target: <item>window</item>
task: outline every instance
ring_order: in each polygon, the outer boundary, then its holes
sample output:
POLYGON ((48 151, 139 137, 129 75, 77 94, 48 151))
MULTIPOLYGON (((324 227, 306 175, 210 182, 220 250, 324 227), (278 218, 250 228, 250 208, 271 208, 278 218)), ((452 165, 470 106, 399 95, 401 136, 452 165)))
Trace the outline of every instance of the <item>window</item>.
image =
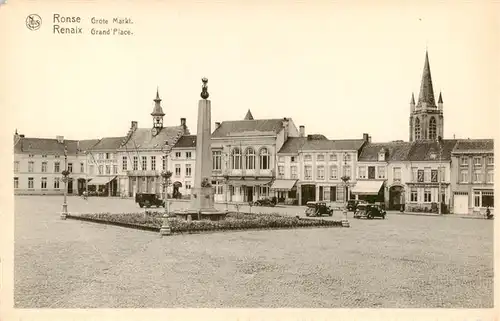
POLYGON ((494 183, 494 172, 493 170, 489 170, 487 173, 487 183, 494 183))
POLYGON ((245 168, 248 169, 252 170, 255 169, 255 152, 253 148, 249 147, 250 148, 247 148, 245 155, 245 168))
POLYGON ((33 172, 34 168, 34 162, 32 161, 31 160, 28 164, 28 172, 33 172))
POLYGON ((377 167, 378 177, 380 179, 385 179, 385 167, 383 166, 379 166, 377 167))
POLYGON ((417 190, 415 189, 411 189, 410 194, 410 201, 413 202, 418 202, 418 197, 417 190))
POLYGON ((42 162, 41 165, 41 171, 42 173, 46 173, 47 171, 47 162, 42 162))
POLYGON ((425 189, 424 192, 424 202, 429 203, 431 202, 431 191, 429 189, 425 189))
POLYGON ((103 165, 99 165, 98 168, 98 174, 101 175, 104 173, 104 169, 103 165))
POLYGON ((482 172, 479 170, 475 170, 474 173, 474 177, 473 175, 474 181, 474 183, 478 183, 482 182, 482 172))
POLYGON ((431 170, 431 182, 438 182, 438 171, 436 170, 431 170))
POLYGON ((337 166, 333 165, 331 166, 330 167, 330 179, 336 180, 338 176, 338 171, 337 166))
POLYGON ((344 160, 348 162, 351 161, 351 155, 349 154, 345 154, 344 156, 344 160))
POLYGON ((320 180, 324 180, 325 176, 325 170, 324 166, 318 166, 317 169, 317 179, 320 180))
POLYGON ((337 160, 337 155, 335 154, 330 154, 329 156, 329 160, 333 162, 336 162, 337 160))
POLYGON ((311 180, 312 178, 312 167, 310 165, 306 165, 304 168, 305 181, 306 180, 311 180))
POLYGON ((107 175, 111 174, 111 169, 110 165, 106 165, 106 173, 107 175))
POLYGON ((177 176, 177 177, 181 175, 181 168, 180 164, 176 164, 175 167, 175 176, 177 176))
POLYGON ((175 158, 179 159, 180 157, 181 159, 181 152, 175 152, 175 158))
POLYGON ((190 190, 191 188, 191 182, 189 181, 185 181, 185 188, 186 190, 190 190))
POLYGON ((85 167, 83 162, 81 163, 80 164, 80 172, 83 173, 85 172, 85 167))
POLYGON ((164 154, 162 157, 162 170, 165 171, 166 171, 167 163, 167 158, 164 154))
POLYGON ((103 153, 99 153, 99 159, 103 159, 104 156, 103 153))
POLYGON ((269 194, 269 187, 267 186, 260 186, 259 188, 259 192, 260 196, 268 196, 269 194))
POLYGON ((290 160, 292 163, 296 162, 296 157, 295 156, 291 156, 290 159, 290 160))
POLYGON ((34 187, 34 179, 33 177, 29 177, 28 180, 28 187, 29 189, 33 189, 34 187))
POLYGON ((442 183, 443 182, 446 180, 445 169, 444 167, 440 167, 439 170, 439 179, 442 183))
POLYGON ((213 166, 213 170, 221 170, 222 168, 222 152, 220 151, 212 151, 212 156, 213 160, 212 164, 213 166))
POLYGON ((117 174, 118 172, 118 165, 113 165, 113 174, 117 174))
POLYGON ((191 159, 192 155, 193 154, 189 151, 190 152, 186 152, 186 159, 191 159))
POLYGON ((415 135, 415 140, 420 140, 421 138, 421 132, 420 119, 418 117, 416 118, 415 119, 414 131, 415 135))
POLYGON ((72 163, 68 163, 68 170, 71 174, 73 171, 73 164, 72 163))
POLYGON ((481 207, 481 191, 475 191, 474 194, 474 207, 481 207))
POLYGON ((468 170, 462 170, 460 173, 460 182, 463 183, 468 183, 469 179, 468 178, 468 170))
POLYGON ((41 180, 41 189, 46 189, 47 187, 47 177, 42 177, 41 180))
POLYGON ((232 169, 236 169, 237 170, 241 169, 241 151, 239 148, 235 148, 232 150, 231 159, 232 165, 232 169))
POLYGON ((424 170, 418 170, 418 174, 417 181, 420 182, 424 182, 424 170))
POLYGON ((105 157, 106 159, 110 159, 110 153, 105 153, 105 157))
POLYGON ((479 157, 474 157, 473 162, 474 160, 474 166, 481 166, 481 158, 479 157))
POLYGON ((344 175, 349 176, 347 177, 351 177, 351 167, 349 166, 344 166, 344 175))
POLYGON ((122 171, 127 171, 128 163, 127 156, 123 156, 122 159, 122 171))
POLYGON ((278 165, 278 174, 279 178, 283 178, 285 174, 285 170, 284 166, 280 165, 279 167, 278 165))
POLYGON ((310 154, 306 154, 304 157, 304 161, 309 162, 307 161, 312 161, 312 156, 310 154))
POLYGON ((474 207, 478 208, 481 207, 489 207, 493 208, 494 206, 494 195, 493 190, 478 190, 474 191, 474 207))
POLYGON ((187 177, 191 177, 192 170, 191 168, 191 164, 186 164, 185 171, 186 171, 186 175, 185 176, 187 177))
POLYGON ((489 156, 487 159, 487 165, 494 165, 494 158, 493 156, 489 156))
POLYGON ((42 158, 47 158, 47 156, 48 155, 44 154, 43 153, 42 158))
POLYGON ((358 177, 363 179, 366 178, 366 167, 362 166, 363 167, 359 167, 359 173, 358 177))
POLYGON ((54 155, 55 158, 60 158, 60 155, 54 155))
POLYGON ((141 169, 143 170, 147 170, 147 158, 146 156, 142 156, 141 169))
POLYGON ((151 170, 155 171, 156 169, 156 156, 151 156, 151 170))
POLYGON ((412 182, 417 182, 418 175, 417 174, 417 170, 419 170, 415 167, 413 167, 411 168, 412 174, 412 182))
POLYGON ((260 151, 260 169, 266 170, 270 168, 270 156, 269 152, 267 148, 262 148, 260 151))
POLYGON ((14 177, 14 187, 15 189, 19 188, 19 179, 18 177, 14 177))
POLYGON ((461 157, 460 161, 460 165, 463 166, 467 166, 468 164, 468 158, 466 157, 461 157))
POLYGON ((380 151, 378 155, 378 160, 381 161, 385 161, 385 150, 381 151, 380 151))
POLYGON ((426 182, 430 182, 431 180, 431 169, 429 168, 424 168, 424 181, 426 182))
POLYGON ((59 177, 55 177, 54 180, 54 189, 59 189, 60 187, 60 181, 59 177))
POLYGON ((14 171, 15 173, 19 172, 19 161, 15 161, 14 164, 14 171))
POLYGON ((396 167, 394 168, 393 169, 393 179, 396 180, 401 181, 401 169, 400 167, 396 167))
POLYGON ((317 161, 324 161, 325 159, 325 158, 324 154, 318 154, 317 157, 317 161))
POLYGON ((431 140, 435 140, 437 138, 436 134, 437 130, 436 121, 435 117, 431 117, 429 121, 429 134, 428 138, 431 140))
POLYGON ((290 168, 291 174, 291 178, 294 179, 298 179, 297 168, 296 166, 291 166, 290 168))
POLYGON ((32 158, 35 156, 33 154, 29 154, 29 157, 32 158))
POLYGON ((373 166, 369 166, 368 169, 368 179, 375 179, 375 167, 373 166))

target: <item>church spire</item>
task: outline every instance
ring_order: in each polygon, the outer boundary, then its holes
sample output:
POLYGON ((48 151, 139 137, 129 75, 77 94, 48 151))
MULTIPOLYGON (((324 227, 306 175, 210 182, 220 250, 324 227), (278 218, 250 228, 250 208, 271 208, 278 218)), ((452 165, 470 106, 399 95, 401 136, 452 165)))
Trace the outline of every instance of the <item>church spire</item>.
POLYGON ((426 103, 428 107, 436 107, 433 89, 431 73, 430 68, 428 55, 428 51, 426 49, 426 54, 420 90, 417 107, 422 107, 422 103, 426 103))
POLYGON ((438 103, 442 104, 443 102, 442 95, 441 91, 439 95, 438 103))
POLYGON ((161 116, 161 117, 165 115, 163 111, 160 102, 161 104, 161 99, 159 96, 159 91, 157 86, 157 90, 156 97, 154 100, 155 104, 152 114, 151 112, 151 116, 161 116))
POLYGON ((248 111, 244 119, 245 120, 254 120, 253 116, 249 108, 248 111))
POLYGON ((411 100, 410 103, 411 105, 415 105, 414 93, 412 92, 411 100))

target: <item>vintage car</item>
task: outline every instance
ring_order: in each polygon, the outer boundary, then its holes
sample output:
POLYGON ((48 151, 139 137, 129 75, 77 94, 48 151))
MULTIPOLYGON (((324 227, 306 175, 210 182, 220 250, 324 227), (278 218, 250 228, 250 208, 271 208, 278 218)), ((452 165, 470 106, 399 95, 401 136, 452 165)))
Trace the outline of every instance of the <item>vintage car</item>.
POLYGON ((276 204, 276 199, 274 196, 272 199, 266 198, 260 199, 254 202, 253 205, 254 206, 265 206, 274 207, 276 204))
POLYGON ((356 210, 354 214, 354 218, 363 218, 372 219, 376 217, 381 217, 379 218, 385 219, 386 213, 382 206, 375 204, 365 204, 361 203, 357 205, 356 210))
POLYGON ((160 207, 164 207, 164 200, 162 200, 159 196, 159 195, 152 193, 137 193, 135 197, 135 202, 138 203, 141 208, 145 207, 149 208, 153 206, 160 207))
POLYGON ((354 200, 350 199, 352 200, 348 200, 347 205, 347 210, 350 211, 354 212, 356 211, 356 207, 360 204, 365 204, 368 202, 361 200, 354 200))
POLYGON ((307 207, 305 211, 306 216, 321 216, 326 214, 327 215, 332 216, 333 214, 333 209, 324 202, 320 202, 309 201, 306 205, 307 207))

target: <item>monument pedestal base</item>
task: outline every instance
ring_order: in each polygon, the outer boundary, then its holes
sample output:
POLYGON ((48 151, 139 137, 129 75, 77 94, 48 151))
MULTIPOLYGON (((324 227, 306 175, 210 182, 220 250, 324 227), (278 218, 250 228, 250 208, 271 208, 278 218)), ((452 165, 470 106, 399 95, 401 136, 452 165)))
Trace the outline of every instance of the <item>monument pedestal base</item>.
POLYGON ((187 220, 201 220, 206 219, 214 221, 225 219, 227 212, 215 209, 214 204, 214 191, 212 187, 202 187, 200 188, 192 188, 191 203, 190 209, 181 211, 175 211, 174 213, 176 217, 181 218, 187 220))

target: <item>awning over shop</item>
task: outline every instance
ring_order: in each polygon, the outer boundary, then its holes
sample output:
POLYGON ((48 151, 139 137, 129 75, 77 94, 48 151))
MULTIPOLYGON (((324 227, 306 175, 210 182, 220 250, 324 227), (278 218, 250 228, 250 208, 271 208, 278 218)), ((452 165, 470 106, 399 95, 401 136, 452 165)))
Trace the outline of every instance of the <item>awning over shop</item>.
POLYGON ((280 180, 275 180, 272 185, 270 190, 289 191, 296 185, 297 180, 287 179, 284 179, 280 180))
POLYGON ((356 185, 352 188, 351 192, 354 194, 363 195, 378 195, 383 183, 383 181, 357 181, 356 185))
POLYGON ((92 178, 88 185, 94 185, 98 186, 101 185, 105 185, 109 183, 111 181, 117 177, 115 176, 111 176, 113 177, 100 177, 92 178))
POLYGON ((228 185, 237 186, 258 186, 265 185, 270 183, 270 180, 229 180, 228 183, 228 185))

